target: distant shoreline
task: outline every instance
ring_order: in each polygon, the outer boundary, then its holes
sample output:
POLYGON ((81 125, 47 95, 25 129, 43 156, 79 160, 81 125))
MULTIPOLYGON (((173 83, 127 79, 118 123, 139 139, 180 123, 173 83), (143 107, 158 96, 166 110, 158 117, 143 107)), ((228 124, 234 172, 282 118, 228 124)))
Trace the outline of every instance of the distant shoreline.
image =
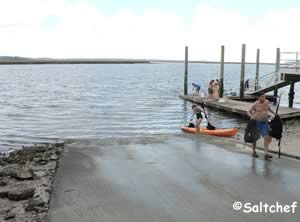
MULTIPOLYGON (((151 63, 184 63, 184 60, 150 60, 151 63)), ((194 63, 211 64, 220 64, 220 62, 216 61, 189 61, 189 63, 194 63)), ((224 64, 241 64, 241 62, 224 62, 224 64)), ((275 63, 259 63, 262 65, 275 65, 275 63)), ((244 64, 257 64, 254 62, 247 62, 244 64)))
MULTIPOLYGON (((62 59, 40 58, 32 58, 16 57, 0 56, 0 65, 29 65, 56 64, 144 64, 167 63, 184 63, 184 60, 168 60, 134 59, 62 59)), ((214 61, 189 61, 189 63, 215 64, 220 64, 220 62, 214 61)), ((240 62, 225 62, 225 64, 240 64, 240 62)), ((275 63, 261 63, 259 64, 266 65, 275 65, 275 63)), ((247 64, 255 64, 257 63, 251 62, 245 63, 247 64)))

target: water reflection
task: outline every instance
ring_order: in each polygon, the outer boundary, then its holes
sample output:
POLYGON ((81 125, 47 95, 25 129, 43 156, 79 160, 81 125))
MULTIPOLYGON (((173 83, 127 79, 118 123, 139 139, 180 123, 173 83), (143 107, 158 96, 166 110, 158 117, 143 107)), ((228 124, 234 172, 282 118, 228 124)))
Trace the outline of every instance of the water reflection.
POLYGON ((254 175, 260 175, 266 178, 273 178, 274 180, 274 176, 279 177, 280 177, 280 172, 276 171, 276 174, 273 173, 273 168, 275 168, 274 164, 273 164, 272 160, 264 160, 258 159, 253 157, 251 161, 251 170, 254 175))
POLYGON ((183 102, 183 110, 182 108, 183 114, 183 123, 184 121, 185 125, 188 120, 188 107, 187 109, 188 102, 186 100, 182 100, 183 102))
POLYGON ((257 175, 257 163, 256 165, 257 159, 256 158, 252 158, 251 167, 252 173, 255 175, 257 175))
POLYGON ((272 172, 271 161, 266 161, 268 160, 264 161, 263 172, 264 177, 268 177, 272 176, 272 172))

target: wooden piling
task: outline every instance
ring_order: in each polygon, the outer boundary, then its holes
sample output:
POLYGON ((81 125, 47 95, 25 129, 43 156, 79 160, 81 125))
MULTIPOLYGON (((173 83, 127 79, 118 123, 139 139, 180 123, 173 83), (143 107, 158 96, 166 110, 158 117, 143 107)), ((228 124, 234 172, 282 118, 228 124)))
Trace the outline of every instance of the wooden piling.
POLYGON ((290 88, 288 96, 289 94, 289 108, 293 108, 294 97, 295 93, 294 88, 295 83, 293 80, 290 85, 290 88))
POLYGON ((259 89, 259 73, 260 57, 260 49, 257 49, 256 64, 256 68, 255 83, 255 91, 259 89))
POLYGON ((278 72, 279 72, 280 68, 280 48, 277 48, 276 53, 276 66, 275 71, 278 72))
POLYGON ((221 56, 220 71, 220 95, 221 99, 223 97, 224 89, 224 63, 225 47, 223 46, 221 46, 221 56))
POLYGON ((184 79, 184 95, 188 95, 188 48, 186 45, 185 50, 185 64, 184 79))
POLYGON ((246 48, 246 44, 243 44, 242 46, 242 50, 241 65, 240 83, 240 99, 243 99, 244 97, 244 87, 245 71, 245 58, 246 48))
MULTIPOLYGON (((278 82, 279 78, 280 64, 280 48, 277 48, 276 51, 276 65, 275 69, 276 73, 275 79, 275 83, 278 82)), ((274 92, 273 94, 275 98, 274 100, 274 104, 277 103, 277 99, 276 98, 278 95, 278 89, 276 88, 275 87, 274 92)))

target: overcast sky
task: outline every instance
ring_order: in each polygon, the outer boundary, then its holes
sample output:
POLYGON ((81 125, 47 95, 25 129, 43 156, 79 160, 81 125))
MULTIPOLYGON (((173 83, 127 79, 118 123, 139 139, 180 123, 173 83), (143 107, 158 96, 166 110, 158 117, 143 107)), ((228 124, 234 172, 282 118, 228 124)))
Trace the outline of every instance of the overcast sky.
POLYGON ((190 58, 194 60, 220 60, 220 45, 225 45, 225 61, 240 61, 241 47, 242 42, 247 44, 247 61, 255 61, 256 48, 261 48, 261 60, 275 62, 276 47, 280 47, 282 51, 300 51, 300 31, 299 27, 300 15, 300 0, 245 0, 241 1, 233 0, 188 0, 182 1, 164 0, 28 0, 0 0, 0 55, 33 57, 76 58, 129 58, 162 59, 184 59, 184 46, 188 45, 190 49, 190 58))

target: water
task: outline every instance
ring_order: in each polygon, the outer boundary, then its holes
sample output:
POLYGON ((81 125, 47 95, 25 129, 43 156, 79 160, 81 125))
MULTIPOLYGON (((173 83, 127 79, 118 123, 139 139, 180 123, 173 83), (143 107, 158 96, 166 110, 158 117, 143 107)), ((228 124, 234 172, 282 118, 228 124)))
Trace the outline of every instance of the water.
MULTIPOLYGON (((180 127, 188 121, 191 113, 190 104, 178 98, 183 91, 183 64, 116 64, 60 65, 12 65, 0 66, 0 122, 0 149, 4 150, 13 147, 18 147, 35 143, 41 143, 73 138, 129 138, 181 134, 180 127)), ((206 87, 208 80, 218 78, 219 64, 190 64, 189 69, 189 83, 196 82, 206 87)), ((227 90, 238 91, 240 66, 228 63, 225 67, 225 85, 227 90)), ((216 122, 219 127, 237 126, 241 123, 230 116, 226 116, 218 112, 211 112, 212 122, 216 122)), ((254 77, 255 65, 246 65, 246 78, 254 77)), ((268 65, 261 65, 261 73, 268 73, 274 70, 274 66, 268 65)), ((288 100, 284 99, 283 104, 288 100)))

